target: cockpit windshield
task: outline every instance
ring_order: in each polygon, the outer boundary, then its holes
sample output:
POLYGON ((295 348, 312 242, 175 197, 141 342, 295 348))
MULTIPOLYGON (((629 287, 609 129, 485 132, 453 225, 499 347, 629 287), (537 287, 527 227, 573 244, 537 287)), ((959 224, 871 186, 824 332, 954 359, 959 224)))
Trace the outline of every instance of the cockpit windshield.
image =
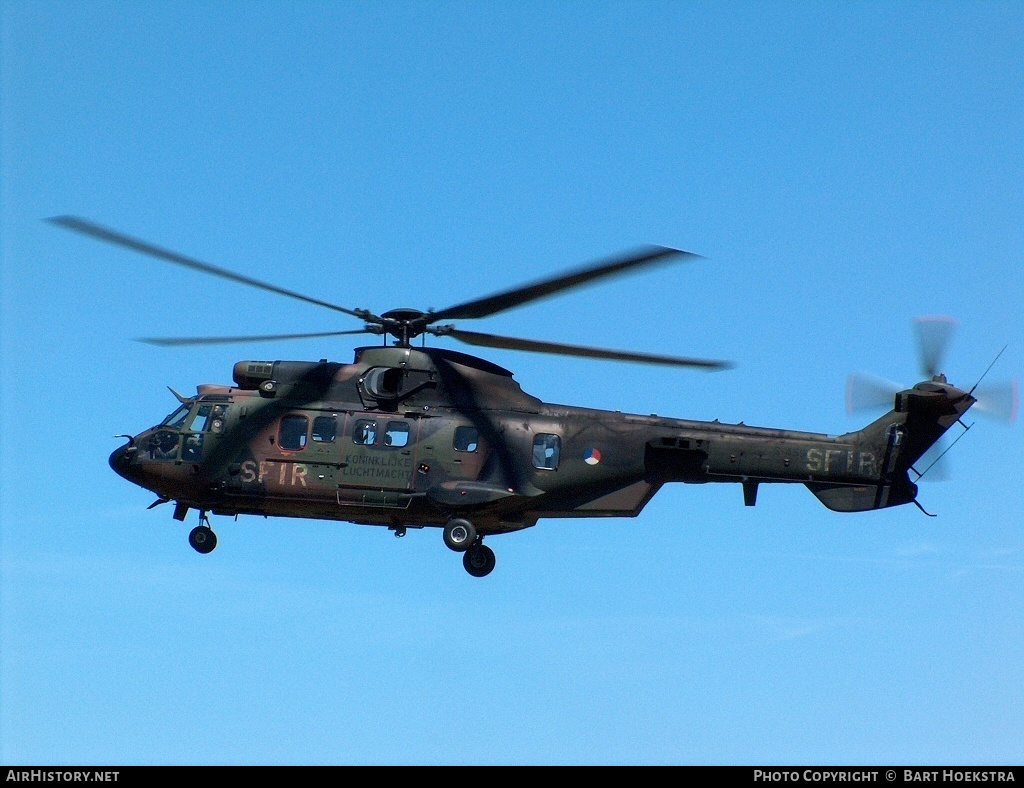
POLYGON ((180 428, 189 414, 192 403, 188 402, 183 404, 161 422, 161 426, 173 428, 180 428))
POLYGON ((184 403, 164 420, 154 432, 143 442, 142 451, 147 458, 158 460, 182 460, 192 462, 200 462, 203 456, 206 433, 221 434, 225 429, 229 406, 226 402, 199 402, 191 400, 184 403))
POLYGON ((210 431, 219 432, 223 431, 228 405, 226 404, 211 404, 201 403, 197 405, 196 401, 192 400, 184 403, 161 422, 159 426, 173 430, 185 430, 193 432, 203 432, 210 431), (189 424, 189 416, 195 416, 189 424))

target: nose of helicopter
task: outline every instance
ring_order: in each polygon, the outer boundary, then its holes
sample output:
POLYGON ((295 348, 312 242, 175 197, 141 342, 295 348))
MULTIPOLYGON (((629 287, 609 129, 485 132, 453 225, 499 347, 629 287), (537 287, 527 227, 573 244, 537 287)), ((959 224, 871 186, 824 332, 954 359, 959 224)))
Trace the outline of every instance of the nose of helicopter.
POLYGON ((114 450, 109 457, 109 465, 117 474, 127 479, 131 479, 129 470, 131 463, 132 456, 136 452, 128 450, 135 448, 131 444, 127 444, 114 450))

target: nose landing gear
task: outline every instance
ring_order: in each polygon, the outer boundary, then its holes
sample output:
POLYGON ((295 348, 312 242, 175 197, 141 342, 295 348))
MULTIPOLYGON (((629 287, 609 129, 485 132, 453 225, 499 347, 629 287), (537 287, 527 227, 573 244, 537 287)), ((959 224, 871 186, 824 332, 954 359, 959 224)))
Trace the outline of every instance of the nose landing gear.
POLYGON ((195 550, 201 554, 209 554, 217 545, 217 538, 210 525, 209 520, 205 512, 200 512, 200 524, 193 529, 189 535, 189 543, 195 550))

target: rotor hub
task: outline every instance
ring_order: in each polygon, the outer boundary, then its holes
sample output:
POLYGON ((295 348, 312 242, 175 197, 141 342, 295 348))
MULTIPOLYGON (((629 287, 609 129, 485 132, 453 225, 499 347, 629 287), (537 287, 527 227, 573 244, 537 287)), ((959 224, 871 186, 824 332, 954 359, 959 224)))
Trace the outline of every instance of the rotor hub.
POLYGON ((400 345, 407 345, 410 340, 422 334, 429 321, 429 315, 420 310, 412 308, 396 308, 381 314, 382 326, 385 332, 397 339, 400 345))

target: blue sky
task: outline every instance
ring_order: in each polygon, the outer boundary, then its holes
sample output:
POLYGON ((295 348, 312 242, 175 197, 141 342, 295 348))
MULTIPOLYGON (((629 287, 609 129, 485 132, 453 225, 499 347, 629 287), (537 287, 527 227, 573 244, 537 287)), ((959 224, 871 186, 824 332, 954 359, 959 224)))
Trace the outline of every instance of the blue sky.
POLYGON ((29 2, 8 0, 0 11, 0 254, 0 763, 19 764, 1016 764, 1024 763, 1024 489, 1019 428, 981 419, 950 453, 951 481, 922 485, 922 505, 856 515, 833 514, 801 487, 765 487, 748 509, 737 486, 666 486, 637 519, 554 521, 492 540, 498 567, 484 581, 469 577, 433 528, 397 540, 386 530, 334 522, 213 518, 221 546, 207 557, 188 548, 185 525, 106 466, 118 433, 142 431, 175 407, 168 389, 227 382, 238 359, 351 359, 356 338, 167 350, 134 342, 135 337, 347 330, 359 325, 345 316, 177 268, 59 230, 41 219, 72 213, 230 269, 351 308, 442 308, 650 242, 690 250, 706 258, 593 286, 459 327, 538 339, 735 360, 736 369, 715 374, 498 351, 478 353, 513 370, 525 390, 549 402, 841 434, 874 417, 845 413, 844 383, 854 369, 911 384, 921 376, 911 324, 917 315, 948 314, 960 320, 944 366, 952 383, 971 386, 1005 345, 986 383, 1016 379, 1024 365, 1021 272, 1024 224, 1024 9, 1017 3, 855 3, 29 2))

